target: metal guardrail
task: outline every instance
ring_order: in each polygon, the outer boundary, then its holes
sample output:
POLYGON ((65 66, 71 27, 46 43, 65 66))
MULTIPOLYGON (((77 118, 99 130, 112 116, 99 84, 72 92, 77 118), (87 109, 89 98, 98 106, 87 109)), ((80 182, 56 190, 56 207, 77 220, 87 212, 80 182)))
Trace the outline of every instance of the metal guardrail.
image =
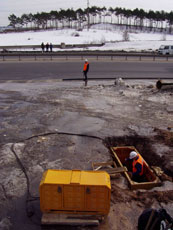
POLYGON ((50 61, 54 60, 58 58, 62 58, 63 60, 67 60, 70 58, 74 58, 78 57, 82 60, 89 57, 95 58, 97 60, 104 58, 110 59, 112 61, 118 59, 116 58, 121 58, 121 60, 127 61, 132 59, 134 58, 139 61, 151 59, 149 60, 153 61, 162 60, 167 61, 172 60, 173 62, 173 55, 159 55, 155 53, 129 53, 123 52, 103 51, 66 51, 50 52, 46 52, 42 53, 41 51, 39 52, 20 52, 0 53, 0 61, 10 61, 15 59, 17 61, 26 61, 28 60, 33 61, 50 60, 50 61))
MULTIPOLYGON (((37 50, 35 49, 41 50, 41 46, 39 45, 16 45, 12 46, 0 46, 0 50, 9 52, 13 50, 30 50, 32 51, 37 50)), ((93 43, 89 44, 68 44, 62 43, 58 45, 54 45, 53 43, 53 48, 65 49, 76 48, 82 48, 95 47, 99 47, 104 45, 104 43, 92 44, 93 43)), ((21 51, 19 51, 21 52, 23 51, 21 51)), ((46 50, 46 47, 45 48, 46 50)), ((25 52, 27 51, 24 51, 25 52)))

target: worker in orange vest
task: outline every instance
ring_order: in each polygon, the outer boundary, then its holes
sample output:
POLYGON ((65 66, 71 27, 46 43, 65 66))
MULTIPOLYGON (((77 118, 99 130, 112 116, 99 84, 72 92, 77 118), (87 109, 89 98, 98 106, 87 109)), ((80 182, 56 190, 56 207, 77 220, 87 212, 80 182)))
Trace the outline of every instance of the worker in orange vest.
POLYGON ((143 182, 144 180, 144 161, 141 155, 140 154, 135 152, 136 151, 131 151, 128 159, 126 160, 132 161, 132 175, 131 179, 136 182, 143 182))
POLYGON ((83 72, 85 79, 83 80, 87 81, 87 74, 89 70, 89 64, 87 59, 85 59, 84 67, 83 68, 83 72))

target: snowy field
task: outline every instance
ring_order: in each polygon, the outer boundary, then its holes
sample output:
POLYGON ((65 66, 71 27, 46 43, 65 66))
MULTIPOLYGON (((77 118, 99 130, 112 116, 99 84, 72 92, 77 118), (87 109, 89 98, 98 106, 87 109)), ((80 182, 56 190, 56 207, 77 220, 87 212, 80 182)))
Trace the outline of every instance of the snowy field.
POLYGON ((93 28, 89 30, 85 29, 82 31, 77 31, 70 29, 58 30, 35 32, 24 32, 18 33, 0 34, 0 46, 27 45, 40 45, 42 42, 47 43, 51 43, 54 45, 60 45, 61 43, 70 44, 96 44, 105 43, 105 45, 100 47, 93 47, 88 49, 93 50, 114 50, 137 51, 154 51, 158 49, 162 45, 173 45, 173 35, 165 35, 158 33, 138 33, 140 32, 133 33, 129 33, 129 41, 123 41, 123 31, 118 29, 111 29, 110 25, 105 28, 105 25, 100 29, 93 28), (79 36, 74 36, 77 34, 79 36))
MULTIPOLYGON (((84 30, 80 32, 77 32, 79 36, 75 36, 76 31, 68 29, 64 30, 59 30, 36 32, 11 33, 9 34, 0 34, 0 46, 23 45, 39 45, 43 42, 45 43, 50 42, 54 44, 59 44, 63 43, 68 44, 84 44, 105 43, 105 45, 101 47, 97 48, 91 48, 89 49, 106 50, 115 50, 138 51, 144 50, 149 51, 154 51, 158 49, 162 45, 167 44, 173 45, 173 36, 153 33, 129 33, 129 41, 127 42, 123 41, 123 34, 122 30, 111 28, 111 26, 104 25, 99 29, 93 28, 88 31, 84 30)), ((111 8, 122 7, 128 9, 143 8, 141 9, 148 10, 159 11, 163 10, 169 12, 173 9, 173 0, 144 0, 82 0, 65 0, 30 0, 32 1, 24 0, 8 0, 2 1, 0 0, 0 26, 7 25, 9 24, 8 17, 9 15, 14 13, 16 16, 20 16, 25 13, 35 13, 44 11, 49 12, 52 10, 57 10, 71 8, 75 9, 82 8, 86 8, 88 1, 90 6, 107 7, 105 8, 113 7, 111 8)))

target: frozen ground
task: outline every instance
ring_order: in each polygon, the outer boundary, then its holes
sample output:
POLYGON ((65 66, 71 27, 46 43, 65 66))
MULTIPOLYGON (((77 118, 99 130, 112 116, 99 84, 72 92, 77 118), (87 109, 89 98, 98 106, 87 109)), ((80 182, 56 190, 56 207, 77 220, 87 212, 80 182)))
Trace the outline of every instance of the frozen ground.
MULTIPOLYGON (((150 190, 130 191, 127 185, 127 181, 122 176, 112 179, 111 202, 111 208, 108 218, 97 228, 77 228, 82 229, 116 230, 123 229, 132 230, 136 229, 138 216, 144 209, 150 207, 157 208, 164 207, 173 217, 173 186, 172 182, 173 168, 173 141, 173 92, 172 88, 157 91, 154 81, 117 81, 116 86, 113 82, 89 82, 86 88, 83 82, 59 82, 55 80, 47 81, 33 81, 23 83, 11 82, 0 83, 0 120, 1 124, 0 135, 0 161, 1 165, 0 172, 0 229, 27 230, 39 230, 41 214, 39 208, 39 200, 26 203, 28 185, 32 196, 39 196, 39 184, 44 171, 51 168, 62 169, 91 169, 92 162, 103 162, 112 159, 108 147, 119 145, 134 145, 150 165, 158 166, 171 177, 165 174, 160 177, 163 183, 161 187, 150 190), (18 155, 25 169, 23 169, 16 158, 14 152, 18 155), (26 177, 27 172, 29 183, 26 177)), ((77 229, 68 227, 72 230, 77 229)))
MULTIPOLYGON (((0 46, 31 45, 39 45, 43 42, 46 43, 52 43, 58 45, 62 43, 69 44, 96 44, 105 43, 105 46, 89 48, 91 50, 115 50, 138 51, 144 51, 142 50, 150 51, 154 51, 158 49, 162 45, 173 45, 173 35, 165 35, 158 33, 147 33, 135 32, 129 33, 129 41, 123 41, 123 30, 116 29, 112 26, 108 25, 103 25, 98 29, 96 26, 88 31, 85 29, 82 31, 76 31, 71 29, 57 30, 50 31, 32 32, 13 33, 5 34, 0 34, 0 46)), ((54 49, 55 51, 59 49, 54 49)))

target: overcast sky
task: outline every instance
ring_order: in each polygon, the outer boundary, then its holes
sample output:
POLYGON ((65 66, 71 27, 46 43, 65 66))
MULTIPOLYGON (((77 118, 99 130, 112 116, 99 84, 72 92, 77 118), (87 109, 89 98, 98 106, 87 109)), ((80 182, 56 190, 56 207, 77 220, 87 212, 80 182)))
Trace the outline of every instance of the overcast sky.
MULTIPOLYGON (((9 25, 8 16, 13 13, 17 16, 21 16, 24 13, 35 13, 45 11, 45 12, 49 12, 52 10, 60 10, 60 8, 64 9, 71 8, 75 9, 82 8, 86 8, 87 6, 87 0, 0 0, 0 26, 9 25)), ((153 10, 163 10, 168 12, 173 11, 173 0, 89 0, 90 7, 91 6, 100 6, 100 7, 104 6, 108 8, 111 7, 115 8, 116 7, 121 7, 134 9, 135 8, 142 8, 146 10, 152 9, 153 10)))

